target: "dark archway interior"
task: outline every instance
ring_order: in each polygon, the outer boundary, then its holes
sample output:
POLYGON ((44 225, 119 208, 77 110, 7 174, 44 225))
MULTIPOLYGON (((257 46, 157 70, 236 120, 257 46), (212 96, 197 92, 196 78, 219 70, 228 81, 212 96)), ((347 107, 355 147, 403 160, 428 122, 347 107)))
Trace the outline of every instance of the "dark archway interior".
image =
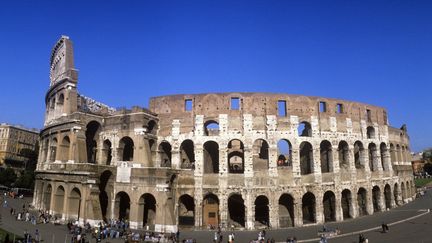
POLYGON ((99 187, 99 200, 102 213, 103 220, 106 221, 107 221, 107 217, 106 219, 107 214, 108 204, 109 200, 108 195, 106 191, 106 188, 110 178, 111 178, 112 174, 110 171, 105 171, 101 174, 100 178, 99 187))
POLYGON ((117 197, 119 197, 119 219, 122 220, 129 220, 130 203, 130 199, 128 195, 124 192, 121 192, 117 194, 117 197))
POLYGON ((284 194, 280 197, 279 202, 279 226, 282 227, 293 227, 294 225, 294 200, 292 196, 287 194, 284 194))
POLYGON ((191 196, 187 195, 184 195, 180 197, 179 202, 179 224, 182 225, 193 226, 195 222, 195 205, 194 200, 191 196))
POLYGON ((357 198, 359 211, 359 216, 362 216, 367 215, 367 200, 366 195, 367 193, 365 189, 364 188, 360 188, 357 194, 357 198))
POLYGON ((145 194, 144 197, 144 206, 143 219, 143 223, 144 225, 151 224, 154 222, 156 214, 156 202, 155 197, 149 194, 145 194))
POLYGON ((335 203, 336 201, 334 193, 329 191, 325 193, 323 198, 324 216, 325 222, 329 222, 334 221, 336 220, 335 213, 335 207, 336 207, 335 203))
POLYGON ((304 142, 300 144, 300 163, 301 175, 311 174, 312 172, 313 156, 313 152, 311 144, 307 142, 304 142))
POLYGON ((97 141, 96 141, 98 133, 100 128, 100 124, 96 121, 92 121, 87 125, 86 130, 86 134, 85 132, 86 138, 87 160, 90 163, 96 163, 97 147, 97 141))
POLYGON ((331 165, 332 163, 332 146, 329 141, 322 141, 320 145, 320 152, 321 172, 323 173, 327 173, 332 171, 331 165))
POLYGON ((255 201, 255 221, 263 225, 268 226, 269 226, 269 208, 268 206, 269 202, 267 197, 263 196, 259 196, 255 201))
POLYGON ((122 161, 131 161, 133 160, 134 150, 134 144, 132 139, 128 137, 125 137, 121 139, 120 143, 123 150, 122 159, 122 161))
POLYGON ((373 199, 373 206, 374 212, 379 212, 380 210, 380 193, 381 195, 380 188, 376 186, 372 188, 374 189, 372 191, 373 199))
POLYGON ((303 196, 302 201, 303 222, 305 224, 311 223, 315 223, 316 221, 316 204, 315 197, 312 193, 308 192, 303 196))
POLYGON ((391 189, 389 185, 387 184, 384 189, 385 203, 387 209, 391 208, 391 189))
POLYGON ((243 198, 239 195, 236 194, 229 197, 228 202, 228 207, 229 215, 230 219, 235 226, 240 227, 245 227, 245 207, 243 198))
POLYGON ((346 219, 352 218, 350 207, 351 207, 352 200, 351 193, 349 190, 346 189, 342 191, 342 194, 341 203, 343 214, 343 218, 346 219))
POLYGON ((204 173, 219 173, 219 147, 217 143, 213 141, 209 141, 204 144, 204 173))

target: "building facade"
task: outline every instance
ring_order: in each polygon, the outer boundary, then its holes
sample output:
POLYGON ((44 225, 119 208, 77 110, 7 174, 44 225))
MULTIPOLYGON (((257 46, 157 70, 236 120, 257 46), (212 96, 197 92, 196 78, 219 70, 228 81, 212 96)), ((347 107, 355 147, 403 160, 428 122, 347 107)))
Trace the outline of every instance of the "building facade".
POLYGON ((2 123, 0 126, 0 165, 3 166, 23 167, 24 168, 28 159, 25 150, 30 151, 38 151, 39 131, 35 129, 29 129, 18 126, 2 123))
POLYGON ((52 50, 50 86, 45 97, 46 107, 45 126, 40 135, 41 143, 33 203, 37 208, 46 210, 65 220, 75 219, 92 223, 112 218, 129 220, 131 228, 147 227, 155 231, 174 232, 179 227, 205 228, 215 226, 255 229, 267 226, 281 228, 343 220, 368 215, 407 203, 413 198, 414 188, 407 127, 393 128, 388 124, 386 109, 376 106, 344 100, 296 95, 265 93, 219 93, 163 96, 151 98, 148 109, 138 107, 116 110, 77 93, 78 76, 73 64, 72 44, 68 37, 62 37, 52 50))

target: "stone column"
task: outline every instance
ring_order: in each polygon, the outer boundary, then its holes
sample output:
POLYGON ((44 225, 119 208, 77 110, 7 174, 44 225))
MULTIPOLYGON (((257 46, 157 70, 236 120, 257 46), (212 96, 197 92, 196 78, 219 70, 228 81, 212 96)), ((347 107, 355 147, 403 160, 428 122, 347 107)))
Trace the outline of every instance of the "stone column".
MULTIPOLYGON (((278 228, 279 226, 279 217, 278 206, 278 202, 274 196, 271 196, 269 199, 269 206, 268 204, 269 210, 269 220, 271 228, 278 228)), ((272 191, 272 194, 275 195, 275 193, 276 192, 272 191)))
MULTIPOLYGON (((204 157, 204 149, 203 144, 199 143, 195 144, 195 164, 194 175, 195 177, 199 176, 203 176, 204 170, 204 162, 205 164, 204 157)), ((201 196, 202 198, 202 195, 201 196)))
POLYGON ((340 165, 338 151, 338 147, 337 145, 333 145, 332 148, 332 157, 331 155, 332 160, 333 170, 332 168, 334 179, 335 184, 338 185, 340 184, 340 165))
POLYGON ((268 151, 269 155, 269 170, 268 172, 270 177, 278 177, 277 162, 278 155, 277 146, 276 144, 272 143, 269 142, 269 147, 268 151))
POLYGON ((335 197, 335 217, 336 221, 343 221, 343 212, 341 200, 342 199, 341 192, 337 192, 336 190, 335 197))
POLYGON ((255 214, 254 199, 251 191, 247 189, 246 194, 245 206, 246 208, 246 229, 250 230, 254 229, 255 225, 255 214))
POLYGON ((359 217, 359 208, 358 203, 357 192, 353 191, 355 192, 351 192, 351 197, 350 210, 352 218, 355 218, 359 217))
POLYGON ((302 198, 294 194, 293 196, 298 198, 295 198, 295 202, 297 202, 298 203, 294 203, 294 225, 295 227, 299 227, 303 226, 303 221, 302 204, 302 198))
POLYGON ((367 194, 366 192, 366 202, 367 208, 366 210, 368 215, 372 215, 374 211, 373 204, 373 195, 372 190, 366 190, 367 194))
POLYGON ((323 197, 323 196, 324 195, 320 192, 315 195, 315 202, 316 206, 315 211, 316 223, 321 224, 325 222, 324 217, 323 197))
POLYGON ((319 145, 316 145, 313 149, 313 172, 315 183, 320 184, 322 183, 321 163, 320 158, 320 149, 319 145))
POLYGON ((254 176, 253 165, 253 154, 252 149, 250 146, 246 145, 244 147, 244 174, 245 178, 254 176))
POLYGON ((64 194, 63 209, 62 220, 66 220, 68 219, 69 211, 69 187, 67 186, 65 186, 64 191, 65 189, 64 194))
POLYGON ((221 225, 225 226, 227 230, 229 230, 228 219, 228 207, 227 202, 228 198, 227 198, 226 194, 222 193, 223 194, 220 194, 219 202, 219 206, 220 220, 221 225))
POLYGON ((203 217, 202 212, 203 214, 203 202, 202 193, 199 195, 195 194, 195 227, 200 227, 204 226, 202 221, 203 217))
POLYGON ((292 152, 292 171, 294 180, 297 181, 301 182, 301 178, 300 161, 300 152, 297 145, 297 147, 294 147, 293 145, 292 152))
POLYGON ((55 186, 52 186, 50 198, 49 213, 49 214, 54 215, 54 213, 56 213, 54 209, 55 204, 55 200, 56 188, 55 186))
POLYGON ((132 197, 130 203, 130 209, 129 214, 130 226, 132 229, 136 229, 143 226, 143 222, 139 217, 143 215, 141 211, 140 213, 141 206, 143 209, 144 204, 140 205, 140 204, 138 200, 134 200, 133 201, 134 197, 132 197))

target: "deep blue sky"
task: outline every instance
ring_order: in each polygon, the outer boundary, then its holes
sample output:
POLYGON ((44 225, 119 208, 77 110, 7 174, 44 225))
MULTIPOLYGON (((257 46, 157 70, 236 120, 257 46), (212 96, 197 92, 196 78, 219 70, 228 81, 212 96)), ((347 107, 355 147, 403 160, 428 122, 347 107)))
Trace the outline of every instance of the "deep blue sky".
POLYGON ((390 124, 397 127, 407 123, 413 151, 432 146, 432 98, 432 1, 188 1, 28 1, 1 1, 0 6, 0 121, 32 127, 42 128, 44 112, 44 95, 49 85, 49 56, 52 47, 62 34, 70 36, 74 44, 76 66, 79 71, 79 92, 114 107, 148 106, 149 97, 169 94, 240 91, 277 92, 339 98, 382 106, 388 109, 390 124))

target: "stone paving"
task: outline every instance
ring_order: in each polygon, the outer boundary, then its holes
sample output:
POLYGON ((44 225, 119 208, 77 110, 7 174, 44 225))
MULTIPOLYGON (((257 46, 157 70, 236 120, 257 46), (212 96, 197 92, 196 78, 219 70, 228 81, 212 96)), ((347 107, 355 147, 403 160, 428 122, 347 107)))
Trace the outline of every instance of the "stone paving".
MULTIPOLYGON (((326 224, 327 229, 337 228, 341 231, 342 235, 341 237, 329 239, 328 243, 345 243, 358 242, 358 235, 360 231, 369 239, 369 243, 376 242, 380 243, 391 242, 427 243, 432 241, 432 213, 427 213, 427 209, 432 208, 432 189, 425 196, 405 205, 386 212, 376 213, 373 215, 345 221, 344 222, 330 223, 326 224), (383 223, 387 223, 390 227, 389 233, 381 233, 380 226, 383 223)), ((24 202, 30 202, 32 199, 11 199, 7 199, 9 205, 7 208, 1 207, 1 216, 2 214, 1 228, 22 236, 25 230, 32 234, 34 234, 36 228, 41 232, 41 236, 44 242, 70 242, 71 237, 67 231, 66 226, 60 225, 56 226, 52 224, 41 224, 33 225, 28 222, 18 221, 10 215, 9 211, 11 206, 17 209, 21 209, 24 202)), ((321 225, 314 225, 300 228, 294 228, 274 230, 267 230, 267 238, 273 238, 278 242, 284 242, 288 236, 296 236, 299 242, 320 242, 316 233, 324 227, 321 225)), ((194 238, 200 243, 212 242, 214 231, 203 230, 193 231, 183 230, 180 235, 180 239, 189 238, 194 238)), ((235 231, 236 238, 236 242, 245 243, 257 238, 258 231, 235 231)), ((113 240, 109 239, 102 242, 125 242, 120 239, 113 240)), ((228 240, 227 235, 232 231, 224 231, 224 242, 228 240)), ((91 242, 95 242, 94 238, 91 242)))

